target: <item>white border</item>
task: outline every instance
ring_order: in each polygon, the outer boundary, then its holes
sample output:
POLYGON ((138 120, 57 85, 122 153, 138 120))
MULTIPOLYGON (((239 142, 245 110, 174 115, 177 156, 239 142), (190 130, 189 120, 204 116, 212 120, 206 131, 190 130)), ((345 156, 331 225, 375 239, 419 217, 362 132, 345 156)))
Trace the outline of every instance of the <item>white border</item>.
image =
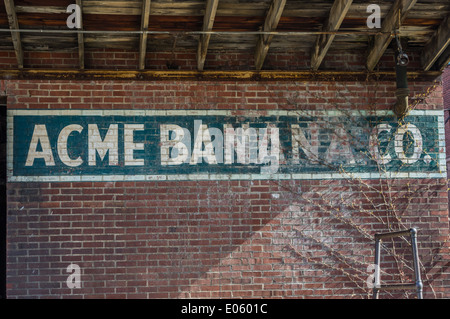
MULTIPOLYGON (((155 175, 93 175, 71 176, 13 176, 13 134, 14 130, 13 123, 13 117, 22 115, 33 116, 122 116, 225 116, 242 116, 243 110, 47 110, 9 109, 7 113, 7 176, 8 182, 80 182, 91 181, 100 182, 123 181, 193 181, 216 180, 319 180, 342 179, 379 179, 408 178, 412 179, 431 178, 447 178, 446 166, 445 131, 443 111, 437 110, 415 110, 410 112, 410 116, 438 116, 439 156, 440 173, 406 172, 366 173, 355 173, 349 174, 333 173, 267 174, 211 174, 207 173, 199 174, 155 175)), ((251 110, 252 116, 258 114, 262 116, 337 116, 341 115, 364 116, 385 116, 394 115, 392 111, 386 110, 373 111, 363 110, 351 110, 343 112, 338 110, 322 111, 313 110, 297 111, 282 110, 256 111, 251 110)))

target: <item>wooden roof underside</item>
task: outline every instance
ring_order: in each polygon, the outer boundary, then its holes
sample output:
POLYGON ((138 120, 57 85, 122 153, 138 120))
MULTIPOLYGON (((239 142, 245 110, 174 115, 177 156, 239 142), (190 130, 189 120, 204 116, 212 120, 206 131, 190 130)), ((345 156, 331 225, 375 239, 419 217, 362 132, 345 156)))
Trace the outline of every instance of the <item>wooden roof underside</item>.
POLYGON ((366 12, 369 2, 360 0, 140 0, 120 1, 68 0, 0 0, 0 50, 16 51, 19 69, 23 68, 23 51, 79 51, 79 69, 84 69, 84 55, 86 50, 103 48, 124 49, 140 53, 139 68, 145 71, 145 54, 152 51, 197 50, 197 63, 199 72, 203 70, 207 52, 225 50, 251 52, 255 57, 254 71, 263 70, 263 63, 268 52, 306 51, 311 52, 311 71, 321 70, 321 62, 330 50, 358 50, 366 55, 368 72, 373 71, 391 42, 393 33, 400 21, 400 37, 408 42, 408 50, 419 51, 422 58, 422 71, 440 71, 450 62, 450 2, 446 0, 375 0, 370 2, 381 6, 382 29, 371 29, 367 28, 366 21, 370 13, 366 12), (68 17, 67 6, 75 2, 82 7, 82 32, 69 32, 66 22, 68 17), (384 32, 375 36, 374 31, 384 32), (33 32, 25 30, 44 31, 33 32))

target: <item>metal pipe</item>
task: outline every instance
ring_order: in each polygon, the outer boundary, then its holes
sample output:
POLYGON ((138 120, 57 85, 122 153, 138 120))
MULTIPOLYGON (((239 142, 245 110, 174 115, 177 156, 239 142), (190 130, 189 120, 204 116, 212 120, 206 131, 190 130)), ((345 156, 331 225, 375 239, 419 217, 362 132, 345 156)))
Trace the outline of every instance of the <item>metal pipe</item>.
POLYGON ((413 255, 414 269, 415 285, 417 289, 417 295, 418 299, 423 299, 423 284, 421 279, 420 268, 417 245, 417 229, 413 228, 410 231, 411 235, 412 249, 413 255))
POLYGON ((380 282, 380 273, 381 275, 380 268, 380 249, 381 239, 376 239, 375 244, 375 258, 374 262, 375 266, 375 280, 373 288, 373 299, 378 299, 379 294, 380 282))

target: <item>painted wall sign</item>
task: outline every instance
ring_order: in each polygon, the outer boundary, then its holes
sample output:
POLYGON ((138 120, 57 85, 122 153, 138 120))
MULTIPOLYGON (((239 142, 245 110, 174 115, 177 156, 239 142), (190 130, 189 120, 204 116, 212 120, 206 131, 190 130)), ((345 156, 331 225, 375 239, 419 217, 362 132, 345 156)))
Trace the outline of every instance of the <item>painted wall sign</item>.
POLYGON ((125 180, 263 178, 300 179, 307 178, 335 178, 355 174, 364 178, 373 178, 385 173, 402 177, 445 177, 445 150, 442 113, 435 111, 415 111, 400 124, 390 112, 294 111, 270 111, 259 114, 236 115, 231 111, 219 111, 97 110, 10 110, 8 114, 8 172, 10 181, 48 181, 125 180))

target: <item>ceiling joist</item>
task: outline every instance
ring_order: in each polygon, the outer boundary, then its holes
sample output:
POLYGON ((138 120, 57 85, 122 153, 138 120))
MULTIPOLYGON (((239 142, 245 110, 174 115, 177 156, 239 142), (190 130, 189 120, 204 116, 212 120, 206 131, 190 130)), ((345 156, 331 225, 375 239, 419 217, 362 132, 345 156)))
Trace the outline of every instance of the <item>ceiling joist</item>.
MULTIPOLYGON (((245 68, 262 72, 268 59, 268 52, 276 45, 276 52, 286 52, 293 54, 298 51, 311 59, 294 64, 283 60, 289 56, 279 58, 270 68, 287 70, 298 69, 316 73, 329 67, 333 69, 351 69, 350 65, 325 64, 329 55, 334 61, 334 54, 364 54, 368 72, 373 73, 386 51, 394 35, 399 35, 404 40, 408 39, 414 58, 422 59, 422 65, 413 64, 410 69, 439 71, 450 61, 450 29, 448 0, 404 0, 380 1, 382 28, 369 29, 365 22, 367 5, 351 0, 317 0, 311 1, 263 0, 223 0, 158 1, 144 0, 90 1, 72 0, 70 5, 77 4, 82 11, 77 10, 77 29, 66 24, 68 2, 48 1, 38 1, 0 0, 3 11, 0 15, 4 27, 0 29, 0 50, 11 52, 13 68, 24 69, 24 64, 36 66, 34 52, 74 52, 78 61, 67 60, 59 61, 67 67, 83 71, 95 68, 97 62, 87 65, 85 50, 92 50, 94 55, 99 50, 116 50, 132 52, 133 61, 116 63, 119 69, 129 68, 141 71, 151 68, 165 68, 164 59, 146 60, 149 51, 175 55, 175 50, 189 52, 189 55, 180 55, 180 68, 193 68, 202 72, 206 67, 209 52, 241 52, 245 55, 232 55, 245 61, 239 62, 239 69, 245 68), (252 52, 251 65, 246 65, 248 52, 252 52), (183 60, 192 57, 190 61, 183 60)), ((234 69, 236 65, 227 62, 220 66, 217 60, 217 67, 234 69)), ((388 69, 390 65, 383 63, 378 71, 388 69)))
MULTIPOLYGON (((147 50, 147 44, 148 34, 144 32, 140 34, 139 49, 139 69, 141 70, 145 69, 145 61, 147 50)), ((143 0, 142 6, 141 27, 141 31, 148 31, 150 14, 151 0, 143 0)))
MULTIPOLYGON (((277 27, 286 4, 286 0, 273 0, 266 17, 262 32, 271 32, 275 31, 277 27)), ((268 52, 271 43, 274 35, 262 34, 264 35, 260 35, 256 48, 255 57, 255 64, 256 70, 261 70, 268 52)))
MULTIPOLYGON (((209 32, 212 30, 217 10, 219 0, 208 0, 206 6, 205 15, 204 15, 202 31, 209 32)), ((205 62, 211 34, 202 34, 200 37, 198 46, 197 61, 198 70, 203 72, 205 62)))
POLYGON ((445 50, 437 61, 435 65, 439 66, 435 69, 442 71, 450 64, 450 46, 448 46, 446 50, 445 50))
MULTIPOLYGON (((324 26, 322 31, 327 32, 333 32, 338 31, 346 15, 352 4, 353 0, 335 0, 326 23, 324 26)), ((311 61, 311 66, 312 70, 317 71, 320 66, 330 47, 335 37, 335 34, 322 34, 317 37, 316 43, 313 49, 311 61)))
MULTIPOLYGON (((85 66, 85 59, 84 40, 84 34, 80 32, 78 34, 78 45, 79 65, 80 69, 84 70, 85 66)), ((82 11, 83 13, 82 1, 80 0, 76 0, 76 3, 80 10, 79 20, 80 18, 79 25, 81 30, 83 30, 83 16, 82 11)))
POLYGON ((433 37, 424 49, 421 56, 422 58, 422 65, 424 70, 427 71, 434 67, 439 70, 443 69, 449 62, 450 56, 446 56, 445 51, 449 47, 450 43, 450 16, 447 16, 442 23, 436 32, 433 37))
MULTIPOLYGON (((19 69, 23 69, 24 65, 24 57, 21 40, 20 33, 18 32, 11 32, 11 35, 19 69)), ((4 0, 6 10, 10 29, 13 30, 19 30, 19 25, 14 4, 14 0, 4 0)))
POLYGON ((407 14, 417 2, 417 0, 395 0, 395 1, 390 10, 384 19, 381 29, 382 34, 376 35, 374 43, 369 53, 367 60, 367 68, 369 71, 373 71, 389 45, 392 39, 388 32, 394 32, 404 20, 406 18, 407 14))

